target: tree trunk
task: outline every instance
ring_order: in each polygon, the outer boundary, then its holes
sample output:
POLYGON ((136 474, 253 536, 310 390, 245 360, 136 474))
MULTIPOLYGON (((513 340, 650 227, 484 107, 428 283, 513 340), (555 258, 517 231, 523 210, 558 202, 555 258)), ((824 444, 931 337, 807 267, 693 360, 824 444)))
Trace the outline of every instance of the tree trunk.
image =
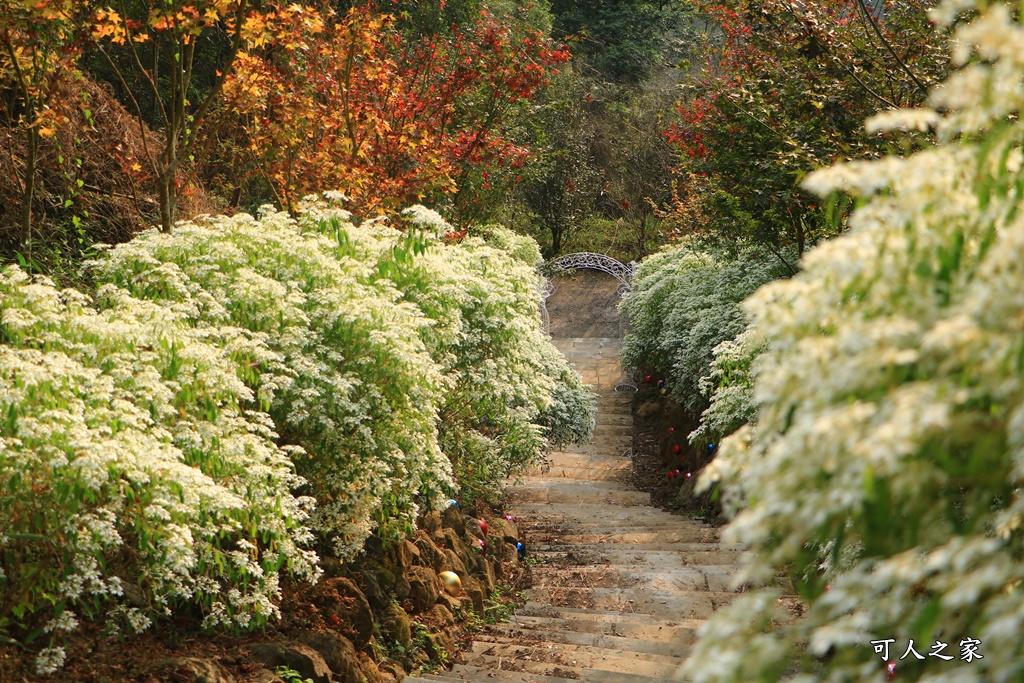
POLYGON ((160 231, 169 234, 172 232, 176 203, 175 175, 172 171, 162 176, 158 179, 158 185, 161 221, 160 231))
POLYGON ((560 225, 551 224, 551 228, 552 240, 551 253, 550 257, 553 258, 558 256, 561 250, 562 244, 562 234, 563 230, 560 225))
POLYGON ((33 125, 27 129, 27 153, 21 211, 21 249, 30 253, 30 245, 32 233, 32 208, 34 197, 35 181, 39 138, 38 131, 33 125))

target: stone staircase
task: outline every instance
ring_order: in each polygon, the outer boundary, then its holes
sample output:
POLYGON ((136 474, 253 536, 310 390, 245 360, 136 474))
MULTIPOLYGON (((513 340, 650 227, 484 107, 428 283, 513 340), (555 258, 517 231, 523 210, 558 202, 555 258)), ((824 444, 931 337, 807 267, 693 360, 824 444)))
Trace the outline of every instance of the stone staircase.
POLYGON ((711 613, 737 596, 729 584, 739 562, 739 550, 721 545, 717 529, 651 507, 649 496, 624 483, 632 440, 631 395, 612 391, 620 376, 618 339, 578 338, 553 340, 599 395, 597 426, 590 443, 553 454, 548 463, 524 479, 512 492, 512 509, 530 554, 540 562, 533 569, 533 586, 527 593, 527 602, 508 623, 494 625, 477 635, 464 660, 450 671, 410 678, 405 681, 514 681, 541 683, 588 681, 596 683, 651 683, 673 679, 695 639, 695 631, 711 613))

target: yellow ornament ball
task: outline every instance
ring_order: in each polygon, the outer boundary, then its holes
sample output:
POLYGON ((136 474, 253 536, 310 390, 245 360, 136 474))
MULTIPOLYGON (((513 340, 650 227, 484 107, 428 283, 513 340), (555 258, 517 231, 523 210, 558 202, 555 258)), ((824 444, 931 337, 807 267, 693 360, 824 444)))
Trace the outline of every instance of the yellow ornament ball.
POLYGON ((451 571, 444 571, 439 574, 439 577, 444 585, 447 592, 452 596, 458 596, 462 589, 461 581, 458 575, 451 571))

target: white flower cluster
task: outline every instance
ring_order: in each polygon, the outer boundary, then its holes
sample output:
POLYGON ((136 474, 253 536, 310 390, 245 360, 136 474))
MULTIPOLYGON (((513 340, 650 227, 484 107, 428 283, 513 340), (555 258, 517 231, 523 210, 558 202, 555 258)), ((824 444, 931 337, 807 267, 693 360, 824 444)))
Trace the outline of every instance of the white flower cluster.
POLYGON ((755 419, 756 411, 753 400, 752 381, 752 366, 756 358, 763 350, 763 343, 755 343, 752 331, 748 329, 732 340, 723 341, 713 349, 714 356, 709 374, 701 378, 699 385, 703 394, 710 397, 710 405, 701 415, 700 426, 689 435, 689 440, 696 444, 715 443, 755 419))
MULTIPOLYGON (((787 570, 809 608, 804 616, 768 630, 776 604, 769 589, 757 590, 711 620, 684 671, 693 682, 771 680, 787 670, 801 674, 790 680, 879 681, 885 666, 867 649, 878 634, 903 640, 958 642, 968 636, 984 641, 984 658, 971 662, 928 659, 900 669, 899 678, 912 681, 1018 681, 1024 679, 1024 495, 1024 173, 1021 168, 1024 97, 1024 29, 1005 4, 980 6, 978 18, 956 29, 954 58, 963 66, 933 94, 931 104, 946 114, 937 122, 930 112, 911 114, 903 127, 936 123, 939 144, 909 157, 841 165, 815 174, 807 183, 822 193, 838 188, 862 196, 866 202, 852 214, 850 233, 810 251, 799 276, 764 287, 746 302, 759 340, 771 342, 760 358, 753 391, 759 420, 728 438, 702 484, 723 483, 727 508, 735 515, 726 537, 753 550, 742 580, 767 583, 787 570)), ((946 22, 973 4, 957 1, 939 11, 946 22)))
MULTIPOLYGON (((0 272, 0 406, 0 479, 6 483, 0 491, 0 566, 5 577, 23 577, 25 561, 38 567, 31 590, 22 593, 14 613, 44 615, 54 600, 68 605, 44 626, 53 636, 76 628, 78 614, 98 618, 97 607, 117 609, 126 581, 143 587, 149 613, 164 613, 186 600, 224 611, 229 623, 260 622, 273 612, 253 609, 254 600, 273 601, 278 595, 276 573, 287 564, 296 575, 312 578, 317 572, 316 555, 301 548, 311 540, 306 524, 308 502, 291 494, 302 483, 267 422, 244 409, 254 395, 237 377, 227 338, 191 327, 182 311, 138 299, 110 284, 102 288, 96 302, 74 290, 59 290, 45 278, 32 279, 15 266, 0 272), (220 558, 240 541, 251 544, 263 575, 247 578, 225 569, 220 558), (224 592, 237 586, 237 600, 224 592)), ((50 672, 63 661, 63 649, 53 645, 39 653, 37 670, 50 672)))
POLYGON ((747 327, 747 321, 738 303, 764 283, 783 276, 787 272, 784 264, 773 255, 761 249, 748 248, 734 254, 706 249, 685 243, 664 250, 644 260, 637 269, 630 296, 621 303, 620 310, 629 317, 632 331, 626 335, 622 353, 623 363, 636 371, 650 370, 664 377, 675 399, 692 411, 699 412, 707 406, 706 391, 701 388, 701 380, 712 373, 713 351, 720 342, 733 339, 747 327))
MULTIPOLYGON (((153 230, 111 250, 93 266, 97 277, 125 288, 165 309, 183 312, 198 331, 232 352, 240 369, 232 378, 254 392, 288 441, 302 448, 294 462, 319 502, 310 524, 331 541, 338 556, 351 557, 373 530, 401 532, 413 523, 423 501, 431 505, 448 497, 451 481, 450 468, 436 441, 436 407, 444 382, 419 336, 427 321, 417 307, 398 301, 400 294, 390 284, 375 280, 371 262, 339 253, 339 242, 315 229, 314 213, 320 209, 341 221, 349 214, 308 197, 304 203, 307 214, 302 224, 265 206, 259 220, 244 214, 179 225, 171 236, 153 230)), ((375 223, 358 230, 347 223, 337 229, 360 235, 399 234, 393 229, 375 223)), ((250 567, 234 561, 236 570, 249 575, 250 567)))

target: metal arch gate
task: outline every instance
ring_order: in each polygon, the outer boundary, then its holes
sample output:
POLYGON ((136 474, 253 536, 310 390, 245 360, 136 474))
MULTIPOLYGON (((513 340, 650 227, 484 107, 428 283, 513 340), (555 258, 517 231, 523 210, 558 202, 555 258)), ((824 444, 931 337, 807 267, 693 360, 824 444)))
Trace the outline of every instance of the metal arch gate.
MULTIPOLYGON (((540 292, 542 297, 541 308, 546 334, 550 328, 550 320, 546 306, 546 301, 554 291, 554 286, 549 277, 554 274, 584 269, 595 270, 612 275, 620 282, 616 292, 624 299, 631 293, 631 281, 637 264, 633 262, 625 264, 607 255, 591 252, 576 252, 542 263, 540 269, 545 276, 540 292)), ((632 373, 623 372, 622 377, 614 388, 615 392, 637 392, 638 388, 632 373)))
POLYGON ((621 282, 617 292, 623 298, 627 297, 631 289, 631 280, 634 274, 636 263, 624 264, 608 255, 590 252, 579 252, 562 256, 544 263, 543 268, 546 272, 551 274, 582 269, 597 270, 611 275, 621 282))

